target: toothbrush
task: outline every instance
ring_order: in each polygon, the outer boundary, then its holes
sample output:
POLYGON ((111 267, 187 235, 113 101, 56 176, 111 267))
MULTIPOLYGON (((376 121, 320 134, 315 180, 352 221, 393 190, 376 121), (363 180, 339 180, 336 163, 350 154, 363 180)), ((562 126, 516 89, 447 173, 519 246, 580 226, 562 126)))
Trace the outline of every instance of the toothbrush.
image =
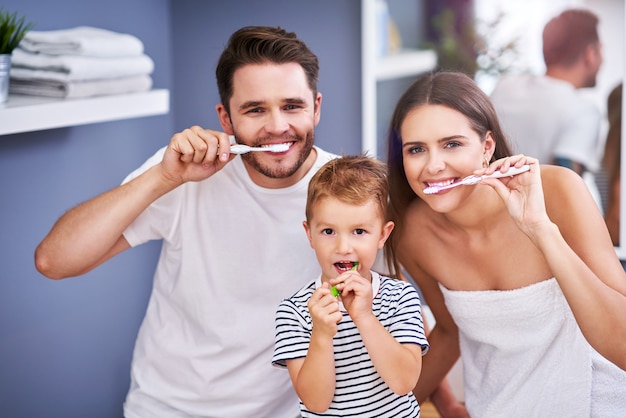
MULTIPOLYGON (((337 296, 341 293, 340 292, 336 287, 336 285, 335 285, 330 288, 331 292, 334 297, 339 297, 337 296)), ((352 271, 356 271, 358 267, 359 263, 358 262, 354 262, 354 264, 352 268, 351 269, 352 271)))
POLYGON ((267 151, 276 153, 281 152, 286 152, 289 148, 289 144, 273 144, 266 147, 251 147, 246 145, 240 144, 232 144, 230 147, 230 153, 235 154, 242 154, 253 151, 267 151))
POLYGON ((528 165, 524 165, 519 168, 513 167, 509 167, 508 171, 505 173, 498 171, 488 175, 477 176, 475 175, 471 175, 457 182, 444 186, 433 186, 427 187, 422 191, 426 194, 436 194, 443 190, 449 189, 457 186, 466 185, 473 185, 479 183, 482 179, 489 178, 500 178, 505 177, 512 176, 528 171, 531 167, 528 165))

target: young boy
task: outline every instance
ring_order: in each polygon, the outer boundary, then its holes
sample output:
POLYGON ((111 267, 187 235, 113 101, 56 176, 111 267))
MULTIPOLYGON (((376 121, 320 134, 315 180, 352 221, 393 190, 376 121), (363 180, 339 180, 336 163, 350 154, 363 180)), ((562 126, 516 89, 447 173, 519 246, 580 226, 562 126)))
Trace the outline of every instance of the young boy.
POLYGON ((306 207, 306 220, 303 224, 311 246, 315 252, 322 271, 321 276, 279 304, 276 317, 276 340, 272 364, 287 368, 299 399, 302 416, 309 417, 323 412, 324 416, 385 417, 419 417, 420 408, 412 392, 421 372, 422 356, 429 348, 424 332, 418 293, 409 283, 380 275, 370 269, 394 226, 387 218, 388 187, 386 166, 381 162, 365 156, 346 156, 328 162, 314 175, 309 184, 306 207))

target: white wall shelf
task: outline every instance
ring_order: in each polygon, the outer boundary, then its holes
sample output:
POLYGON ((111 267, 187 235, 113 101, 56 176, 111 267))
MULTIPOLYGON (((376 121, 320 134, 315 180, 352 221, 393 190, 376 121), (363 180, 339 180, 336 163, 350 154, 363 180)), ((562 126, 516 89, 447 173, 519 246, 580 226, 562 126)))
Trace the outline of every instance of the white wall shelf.
POLYGON ((435 52, 431 50, 408 50, 404 49, 379 59, 376 68, 376 80, 379 81, 394 79, 428 72, 435 68, 437 64, 437 56, 435 52))
POLYGON ((0 106, 0 135, 12 134, 93 123, 164 114, 169 113, 169 91, 165 89, 156 89, 146 92, 119 95, 101 96, 79 99, 60 99, 36 96, 20 95, 10 95, 8 101, 0 106))
POLYGON ((435 52, 431 50, 403 49, 385 56, 379 56, 380 46, 380 24, 377 14, 376 0, 361 0, 361 41, 362 63, 362 151, 378 158, 378 125, 383 123, 377 111, 377 105, 379 82, 417 75, 428 72, 436 68, 437 62, 437 57, 435 52))

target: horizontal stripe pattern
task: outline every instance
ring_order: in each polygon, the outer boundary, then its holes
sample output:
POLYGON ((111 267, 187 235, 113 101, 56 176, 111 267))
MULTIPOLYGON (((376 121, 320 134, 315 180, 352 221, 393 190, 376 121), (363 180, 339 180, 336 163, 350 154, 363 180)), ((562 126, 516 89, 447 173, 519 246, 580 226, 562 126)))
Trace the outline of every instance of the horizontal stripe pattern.
MULTIPOLYGON (((412 393, 400 396, 389 389, 375 369, 356 326, 348 314, 344 311, 342 320, 338 325, 338 331, 334 338, 334 352, 336 372, 336 388, 333 400, 328 411, 318 414, 307 411, 301 402, 302 417, 419 417, 419 407, 412 393)), ((373 301, 373 312, 382 324, 398 342, 405 344, 417 344, 421 346, 423 355, 428 349, 428 343, 425 337, 419 297, 415 289, 409 283, 382 276, 380 288, 373 301)), ((315 289, 315 281, 291 297, 282 301, 278 308, 276 316, 276 335, 274 355, 272 361, 275 365, 285 367, 285 360, 306 357, 312 330, 312 321, 308 310, 307 303, 315 289)))

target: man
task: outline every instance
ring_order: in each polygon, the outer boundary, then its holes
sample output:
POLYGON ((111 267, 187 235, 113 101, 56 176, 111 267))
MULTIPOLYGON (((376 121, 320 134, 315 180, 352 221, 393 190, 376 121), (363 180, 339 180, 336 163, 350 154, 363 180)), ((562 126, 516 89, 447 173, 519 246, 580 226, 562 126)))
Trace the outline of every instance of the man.
POLYGON ((36 268, 47 277, 58 279, 84 274, 124 250, 156 238, 164 241, 154 278, 153 291, 136 341, 131 372, 131 386, 123 409, 127 418, 174 416, 259 417, 294 417, 299 414, 298 402, 287 373, 271 366, 274 338, 274 314, 281 299, 296 291, 320 269, 301 229, 308 182, 316 170, 334 156, 314 146, 314 128, 319 123, 322 95, 317 91, 318 59, 294 33, 271 27, 245 27, 233 33, 217 64, 216 75, 221 102, 216 107, 223 133, 195 126, 173 135, 168 146, 160 150, 120 186, 74 208, 61 217, 35 251, 36 268), (230 134, 240 143, 257 147, 287 143, 287 152, 253 152, 239 156, 230 153, 230 134))
MULTIPOLYGON (((582 176, 598 169, 602 146, 598 143, 601 118, 599 110, 579 93, 578 89, 595 87, 597 74, 602 63, 602 51, 597 29, 599 20, 592 12, 580 9, 568 9, 549 21, 543 29, 543 53, 546 69, 545 76, 532 75, 506 76, 501 79, 490 96, 515 152, 538 158, 540 163, 561 165, 572 169, 582 176)), ((598 201, 597 191, 590 175, 584 177, 598 201)))

